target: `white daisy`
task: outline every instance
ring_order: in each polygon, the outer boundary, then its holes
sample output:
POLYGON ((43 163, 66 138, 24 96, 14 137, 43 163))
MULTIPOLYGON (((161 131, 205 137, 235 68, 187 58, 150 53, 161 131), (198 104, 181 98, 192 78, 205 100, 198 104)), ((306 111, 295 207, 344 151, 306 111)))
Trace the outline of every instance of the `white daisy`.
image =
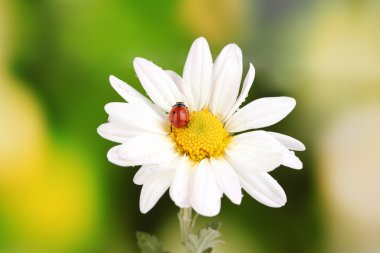
POLYGON ((225 46, 214 63, 207 42, 204 38, 198 38, 192 45, 185 64, 182 77, 172 71, 165 71, 148 60, 136 57, 133 64, 138 77, 151 101, 126 83, 113 76, 109 79, 113 87, 128 103, 108 103, 104 108, 109 115, 109 122, 98 127, 98 132, 102 137, 121 144, 110 149, 108 156, 109 161, 120 166, 141 166, 134 178, 135 183, 142 186, 140 201, 140 209, 142 213, 148 212, 169 188, 170 197, 180 208, 191 207, 200 214, 206 216, 213 216, 219 214, 223 193, 235 204, 240 204, 242 199, 241 188, 258 201, 270 207, 282 207, 286 202, 286 195, 282 188, 268 173, 281 165, 296 169, 302 169, 302 162, 297 158, 292 150, 299 151, 305 150, 305 146, 300 141, 285 135, 261 130, 245 131, 270 126, 280 121, 292 111, 296 104, 295 99, 288 97, 274 97, 258 99, 240 108, 247 96, 255 77, 255 69, 251 63, 239 95, 242 72, 242 51, 235 43, 225 46), (190 113, 190 121, 185 128, 170 128, 168 114, 176 102, 184 102, 190 113))

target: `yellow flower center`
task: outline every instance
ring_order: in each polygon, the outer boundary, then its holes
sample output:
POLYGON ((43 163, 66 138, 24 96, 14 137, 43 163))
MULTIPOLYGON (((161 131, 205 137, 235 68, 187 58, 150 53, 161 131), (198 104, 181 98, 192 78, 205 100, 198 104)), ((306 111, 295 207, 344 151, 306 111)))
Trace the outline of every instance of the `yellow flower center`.
POLYGON ((206 109, 206 110, 190 113, 190 119, 188 125, 183 128, 178 128, 172 127, 171 137, 175 141, 177 149, 180 152, 186 154, 194 161, 199 161, 205 158, 216 157, 223 155, 225 147, 227 146, 231 138, 228 132, 224 128, 222 124, 217 117, 213 115, 206 109))

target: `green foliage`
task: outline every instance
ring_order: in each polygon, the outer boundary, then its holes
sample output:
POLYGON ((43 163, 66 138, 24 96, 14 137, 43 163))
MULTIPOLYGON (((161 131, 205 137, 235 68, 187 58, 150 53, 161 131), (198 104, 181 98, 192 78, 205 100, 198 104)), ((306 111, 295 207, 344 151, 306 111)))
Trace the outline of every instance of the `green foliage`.
POLYGON ((198 231, 198 233, 190 233, 185 244, 186 247, 193 253, 211 253, 213 248, 218 244, 224 242, 220 239, 221 235, 219 231, 219 230, 221 226, 220 222, 215 222, 207 224, 204 228, 203 228, 198 231))
POLYGON ((156 236, 150 235, 150 234, 138 231, 137 233, 136 231, 136 236, 139 249, 140 247, 141 253, 169 253, 168 251, 164 251, 163 247, 161 243, 156 236))

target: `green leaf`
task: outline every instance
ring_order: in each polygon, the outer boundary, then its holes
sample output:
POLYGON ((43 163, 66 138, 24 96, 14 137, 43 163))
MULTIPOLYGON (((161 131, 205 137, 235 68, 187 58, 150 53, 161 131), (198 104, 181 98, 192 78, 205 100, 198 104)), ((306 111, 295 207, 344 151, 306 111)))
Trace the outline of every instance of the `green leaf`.
POLYGON ((220 233, 217 229, 221 228, 220 227, 220 223, 211 223, 207 225, 206 224, 205 228, 201 229, 197 234, 193 233, 189 235, 185 244, 188 249, 190 249, 190 252, 195 253, 211 253, 213 248, 218 244, 224 242, 220 239, 221 235, 220 233))
POLYGON ((169 253, 168 251, 164 251, 161 243, 156 236, 150 235, 150 234, 138 231, 137 233, 136 231, 137 244, 141 251, 141 253, 169 253))

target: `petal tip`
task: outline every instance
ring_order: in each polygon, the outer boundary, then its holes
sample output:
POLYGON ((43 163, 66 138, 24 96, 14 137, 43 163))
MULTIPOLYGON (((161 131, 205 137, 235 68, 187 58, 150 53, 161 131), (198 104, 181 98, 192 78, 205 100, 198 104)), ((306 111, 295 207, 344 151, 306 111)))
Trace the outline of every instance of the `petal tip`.
POLYGON ((136 62, 146 60, 144 58, 140 57, 135 57, 133 60, 133 62, 136 62))
POLYGON ((114 146, 114 147, 110 149, 107 153, 107 158, 110 163, 114 164, 119 166, 126 167, 129 165, 119 157, 118 153, 120 146, 114 146))
POLYGON ((150 209, 149 209, 145 207, 140 206, 140 212, 143 214, 147 214, 145 213, 149 212, 150 209))
POLYGON ((242 51, 240 47, 236 44, 234 43, 232 43, 230 44, 235 54, 236 54, 240 57, 242 55, 242 51))
POLYGON ((286 202, 287 204, 287 199, 286 195, 284 195, 279 198, 281 199, 279 199, 275 202, 270 205, 268 205, 269 207, 276 208, 280 208, 284 206, 285 206, 286 202))
POLYGON ((112 87, 116 90, 117 88, 117 86, 119 86, 121 81, 122 83, 123 81, 116 77, 117 76, 111 75, 109 77, 109 81, 112 87))
POLYGON ((100 124, 102 125, 98 126, 96 130, 99 135, 104 138, 103 136, 104 132, 104 124, 100 124))
POLYGON ((295 99, 291 97, 287 97, 287 99, 292 108, 294 108, 296 105, 296 100, 295 99))
POLYGON ((279 206, 280 207, 285 206, 285 205, 287 202, 287 197, 284 191, 283 191, 280 197, 281 199, 282 200, 278 202, 279 206))
POLYGON ((237 199, 233 201, 232 202, 237 205, 240 205, 242 201, 243 195, 242 193, 241 196, 237 199))
POLYGON ((213 217, 219 214, 220 210, 214 211, 204 210, 197 208, 193 206, 194 210, 199 214, 206 217, 213 217))
POLYGON ((255 73, 255 68, 253 64, 254 63, 249 63, 249 70, 254 71, 255 73))
POLYGON ((210 51, 208 42, 207 41, 204 37, 200 37, 196 39, 193 43, 191 47, 192 48, 197 50, 197 51, 202 49, 208 51, 210 51))
POLYGON ((109 74, 109 80, 111 83, 116 80, 119 80, 117 77, 111 74, 110 76, 109 74))
POLYGON ((204 43, 208 44, 208 43, 205 37, 201 36, 202 37, 198 37, 198 38, 194 40, 194 44, 197 43, 204 43))
POLYGON ((149 63, 149 61, 143 58, 139 57, 135 57, 133 61, 133 65, 135 69, 140 67, 141 65, 142 64, 149 63))

